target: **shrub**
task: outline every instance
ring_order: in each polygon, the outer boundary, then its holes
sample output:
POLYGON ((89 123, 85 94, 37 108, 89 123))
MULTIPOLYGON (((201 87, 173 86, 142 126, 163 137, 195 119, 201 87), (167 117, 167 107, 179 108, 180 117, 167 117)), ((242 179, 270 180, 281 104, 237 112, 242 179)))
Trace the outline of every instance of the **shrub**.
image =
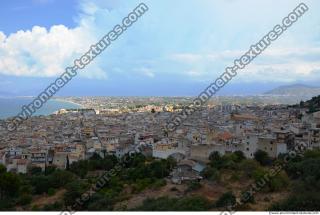
POLYGON ((32 167, 29 171, 30 174, 33 175, 38 175, 42 174, 42 168, 40 167, 32 167))
POLYGON ((201 172, 201 176, 202 176, 207 179, 210 180, 214 181, 218 181, 220 179, 220 175, 219 171, 215 168, 208 166, 201 172))
POLYGON ((179 191, 176 187, 172 187, 170 190, 170 191, 174 192, 179 191))
POLYGON ((188 183, 188 187, 186 191, 188 192, 200 189, 202 186, 199 182, 200 181, 191 181, 188 183))
POLYGON ((88 205, 87 209, 91 211, 109 211, 113 210, 113 206, 114 202, 110 197, 103 195, 99 193, 93 195, 88 204, 88 205))
POLYGON ((236 157, 236 162, 240 162, 246 159, 246 157, 245 157, 243 152, 241 151, 237 151, 233 153, 235 154, 237 158, 236 157))
POLYGON ((231 176, 231 180, 234 181, 239 181, 240 179, 240 174, 242 173, 238 172, 233 172, 231 176))
POLYGON ((253 178, 253 175, 254 171, 255 171, 260 168, 260 166, 258 162, 254 160, 252 160, 246 159, 248 160, 243 160, 239 165, 239 169, 243 171, 247 176, 251 178, 252 176, 253 178))
POLYGON ((236 198, 232 192, 227 192, 225 193, 216 201, 215 206, 219 208, 227 208, 236 204, 236 198))
POLYGON ((268 185, 271 192, 275 191, 279 191, 283 189, 287 188, 290 182, 288 177, 286 173, 282 172, 278 174, 270 179, 270 181, 268 185))
POLYGON ((272 163, 272 160, 265 151, 259 150, 254 153, 254 157, 260 164, 264 166, 269 165, 273 164, 272 163))
POLYGON ((32 196, 28 194, 24 194, 20 196, 18 200, 18 204, 21 205, 26 205, 30 204, 32 200, 32 196))
POLYGON ((58 201, 59 202, 56 202, 52 204, 48 204, 42 207, 44 208, 40 209, 43 211, 59 211, 63 209, 63 207, 62 203, 58 201))
POLYGON ((208 200, 200 196, 184 197, 179 199, 177 198, 170 198, 166 196, 167 197, 162 197, 155 199, 146 199, 143 203, 143 205, 134 209, 134 210, 139 211, 206 211, 210 209, 210 204, 208 200))
POLYGON ((53 196, 56 192, 57 191, 53 188, 49 188, 48 190, 48 194, 49 196, 53 196))
POLYGON ((254 200, 254 196, 252 195, 251 194, 249 191, 242 191, 241 196, 241 202, 246 203, 252 203, 256 202, 254 200))
POLYGON ((319 211, 320 209, 320 198, 319 193, 315 192, 307 193, 301 193, 298 195, 292 195, 287 199, 281 202, 275 204, 271 206, 270 210, 275 211, 319 211))
POLYGON ((156 180, 152 185, 152 188, 157 189, 158 189, 166 185, 167 183, 165 179, 160 179, 156 180))

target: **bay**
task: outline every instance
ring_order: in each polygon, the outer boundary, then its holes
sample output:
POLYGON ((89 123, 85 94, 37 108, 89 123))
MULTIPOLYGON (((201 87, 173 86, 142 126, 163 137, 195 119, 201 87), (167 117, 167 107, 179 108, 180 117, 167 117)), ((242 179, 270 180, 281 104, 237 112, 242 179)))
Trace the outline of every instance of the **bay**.
MULTIPOLYGON (((13 98, 0 98, 0 119, 5 119, 9 117, 13 117, 20 113, 23 105, 27 105, 31 103, 33 99, 34 98, 28 97, 15 97, 13 98)), ((35 113, 33 114, 34 116, 39 115, 48 115, 52 114, 56 111, 62 109, 82 108, 81 107, 81 106, 76 104, 60 100, 54 99, 50 99, 46 104, 35 113)))

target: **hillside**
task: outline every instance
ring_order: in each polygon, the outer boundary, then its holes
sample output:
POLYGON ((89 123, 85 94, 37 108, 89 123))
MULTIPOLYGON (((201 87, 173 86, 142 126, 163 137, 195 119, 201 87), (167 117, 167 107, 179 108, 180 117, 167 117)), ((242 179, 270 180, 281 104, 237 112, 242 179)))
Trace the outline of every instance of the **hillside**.
POLYGON ((309 113, 311 113, 315 112, 320 111, 320 95, 319 95, 317 96, 316 96, 309 100, 305 101, 301 101, 300 104, 295 105, 295 107, 305 108, 309 109, 309 113))
POLYGON ((270 95, 276 95, 291 96, 295 96, 305 98, 310 98, 316 96, 320 94, 320 87, 316 87, 300 84, 293 84, 295 85, 291 85, 281 86, 274 89, 265 93, 265 94, 270 95))

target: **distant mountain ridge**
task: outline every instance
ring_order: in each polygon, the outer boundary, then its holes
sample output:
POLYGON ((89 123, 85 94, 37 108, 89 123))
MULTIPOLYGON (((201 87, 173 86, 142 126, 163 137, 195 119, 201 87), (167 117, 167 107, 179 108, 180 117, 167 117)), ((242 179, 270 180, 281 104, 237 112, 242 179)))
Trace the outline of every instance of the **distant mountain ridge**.
POLYGON ((263 94, 270 95, 274 95, 293 96, 309 98, 319 95, 320 95, 320 87, 308 86, 309 85, 299 84, 295 84, 291 85, 281 86, 274 89, 263 94))

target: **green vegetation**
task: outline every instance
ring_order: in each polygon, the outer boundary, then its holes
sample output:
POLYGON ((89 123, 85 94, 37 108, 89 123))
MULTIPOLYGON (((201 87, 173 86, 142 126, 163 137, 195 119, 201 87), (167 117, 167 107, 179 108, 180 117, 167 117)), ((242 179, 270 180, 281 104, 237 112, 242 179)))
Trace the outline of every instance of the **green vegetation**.
POLYGON ((242 152, 238 151, 237 152, 223 155, 222 157, 219 153, 220 152, 213 152, 209 157, 210 162, 208 166, 219 170, 222 169, 236 169, 237 167, 237 163, 241 162, 241 161, 245 160, 245 158, 242 152))
POLYGON ((227 208, 230 207, 236 204, 236 199, 235 195, 231 192, 227 192, 225 193, 216 201, 215 206, 219 208, 229 209, 227 208))
POLYGON ((122 160, 118 160, 115 156, 107 155, 103 158, 95 153, 90 159, 77 162, 71 164, 68 170, 60 170, 53 167, 48 167, 42 172, 40 168, 32 168, 27 175, 6 172, 6 168, 0 164, 0 210, 15 210, 15 206, 22 206, 34 210, 61 210, 66 206, 74 205, 76 199, 89 190, 92 185, 96 184, 100 175, 113 169, 117 165, 121 167, 116 173, 110 176, 102 188, 92 195, 90 199, 81 206, 78 210, 93 210, 97 211, 108 210, 113 210, 114 204, 121 201, 131 194, 138 193, 148 188, 154 189, 158 189, 166 185, 165 177, 167 177, 176 164, 174 160, 170 159, 148 159, 141 154, 136 154, 131 156, 127 155, 122 160), (65 189, 66 191, 60 200, 43 206, 42 208, 36 207, 30 208, 33 196, 38 195, 54 196, 59 189, 65 189), (125 186, 131 189, 131 193, 124 192, 125 186))
POLYGON ((104 158, 101 158, 98 154, 94 154, 91 158, 87 160, 83 160, 76 162, 72 163, 70 166, 70 171, 83 178, 84 177, 86 176, 89 171, 103 170, 107 170, 105 171, 112 169, 117 163, 118 162, 116 157, 112 155, 109 155, 104 158))
POLYGON ((188 183, 188 187, 186 191, 189 192, 197 190, 201 188, 202 186, 199 181, 191 181, 188 183))
POLYGON ((255 152, 254 155, 255 160, 257 160, 261 165, 265 166, 270 165, 272 164, 272 160, 265 151, 259 150, 255 152))
POLYGON ((320 172, 320 150, 315 150, 313 151, 305 151, 304 156, 298 157, 289 161, 288 165, 286 165, 286 171, 290 178, 294 182, 291 187, 291 194, 285 201, 274 204, 271 208, 272 210, 276 210, 307 211, 320 210, 320 172))
MULTIPOLYGON (((106 171, 112 171, 115 166, 121 167, 114 174, 110 174, 102 188, 96 192, 86 201, 75 210, 113 211, 116 205, 147 189, 154 192, 167 184, 166 178, 176 165, 173 159, 161 159, 147 158, 141 154, 135 154, 131 156, 127 155, 120 160, 113 156, 107 155, 103 158, 95 154, 91 159, 70 164, 69 170, 60 170, 53 167, 48 167, 42 172, 37 168, 31 169, 30 173, 24 175, 7 172, 4 166, 0 165, 0 210, 15 210, 19 207, 28 210, 44 210, 48 211, 61 210, 66 206, 73 205, 77 199, 91 188, 106 171), (60 195, 57 202, 49 202, 45 205, 31 207, 35 196, 54 196, 60 195)), ((262 152, 256 152, 254 160, 247 159, 239 152, 221 155, 215 152, 210 155, 210 162, 201 174, 205 179, 223 185, 235 182, 241 184, 250 181, 240 190, 232 190, 232 186, 226 187, 228 191, 220 196, 216 201, 208 201, 205 196, 197 196, 204 182, 193 181, 188 183, 184 191, 185 196, 178 198, 172 198, 168 196, 152 199, 146 199, 141 206, 135 207, 134 211, 204 211, 212 209, 217 210, 225 209, 230 205, 234 205, 236 197, 242 197, 246 199, 245 203, 259 204, 254 196, 249 196, 250 185, 256 184, 268 175, 259 193, 270 193, 282 191, 291 193, 286 200, 277 202, 271 206, 271 210, 291 210, 295 211, 306 210, 320 210, 319 200, 320 184, 320 151, 307 151, 303 155, 290 160, 275 175, 269 176, 274 167, 269 164, 271 159, 262 152)), ((273 164, 284 164, 284 154, 273 160, 273 164)), ((244 209, 251 204, 244 204, 244 209)), ((172 188, 172 191, 177 191, 177 188, 172 188)))
POLYGON ((220 179, 220 173, 217 169, 210 166, 206 167, 201 173, 201 175, 202 177, 211 181, 219 181, 220 179))
POLYGON ((263 178, 266 178, 269 174, 270 170, 260 167, 261 168, 257 168, 253 173, 253 178, 256 184, 258 184, 265 183, 265 184, 262 190, 266 192, 273 192, 282 190, 287 188, 289 184, 289 179, 287 175, 284 171, 279 172, 279 173, 272 177, 268 177, 268 180, 263 178))
POLYGON ((299 104, 291 106, 291 107, 300 108, 307 108, 309 113, 313 113, 319 111, 320 111, 320 95, 318 96, 316 96, 311 99, 307 101, 301 101, 299 104))
POLYGON ((211 205, 209 201, 203 197, 197 196, 193 196, 189 197, 177 198, 162 197, 155 199, 148 199, 143 202, 143 205, 134 209, 136 211, 206 211, 210 209, 212 205, 211 205))
MULTIPOLYGON (((217 152, 214 152, 210 154, 209 159, 210 161, 206 168, 201 172, 201 174, 204 178, 209 180, 212 181, 220 181, 221 175, 221 171, 225 169, 235 171, 235 174, 238 174, 237 170, 239 169, 239 164, 240 164, 247 161, 244 155, 241 151, 237 151, 234 153, 226 154, 222 156, 217 152)), ((238 177, 233 177, 236 178, 238 177)))

